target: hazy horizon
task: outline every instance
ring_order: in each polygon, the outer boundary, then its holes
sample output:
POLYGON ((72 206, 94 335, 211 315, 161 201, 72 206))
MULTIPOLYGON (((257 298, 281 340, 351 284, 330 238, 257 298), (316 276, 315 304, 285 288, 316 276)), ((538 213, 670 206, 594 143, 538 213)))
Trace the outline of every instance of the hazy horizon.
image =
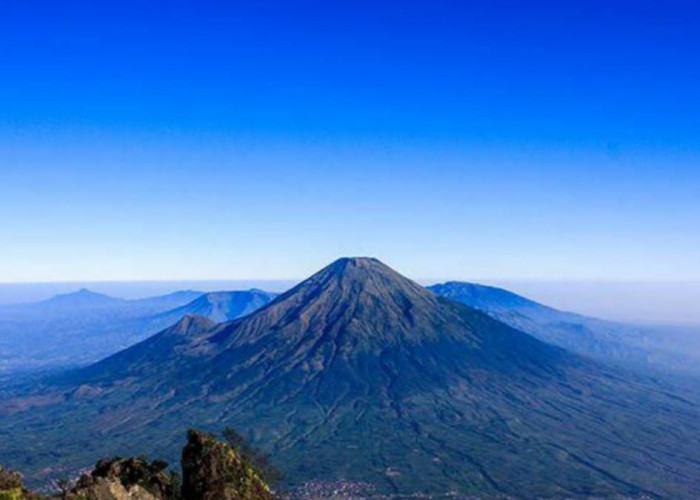
MULTIPOLYGON (((448 281, 464 281, 503 288, 557 309, 609 320, 645 324, 687 325, 694 326, 700 325, 700 311, 696 306, 700 301, 700 281, 669 281, 665 282, 621 281, 511 280, 503 279, 499 280, 472 278, 414 279, 425 286, 448 281)), ((101 281, 31 282, 0 283, 0 305, 14 304, 44 300, 60 294, 71 293, 83 289, 125 299, 137 299, 186 290, 209 292, 258 288, 266 291, 284 292, 305 278, 301 277, 296 279, 264 280, 250 279, 246 280, 226 279, 215 280, 101 281)))

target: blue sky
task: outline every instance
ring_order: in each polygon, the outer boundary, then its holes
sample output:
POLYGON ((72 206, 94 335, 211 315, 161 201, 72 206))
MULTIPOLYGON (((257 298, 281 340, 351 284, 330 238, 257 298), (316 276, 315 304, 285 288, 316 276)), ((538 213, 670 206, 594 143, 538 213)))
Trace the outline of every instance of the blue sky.
POLYGON ((666 281, 700 279, 700 32, 700 10, 690 2, 410 2, 225 2, 13 2, 0 15, 0 281, 243 279, 296 279, 342 255, 374 255, 415 278, 429 279, 666 281))

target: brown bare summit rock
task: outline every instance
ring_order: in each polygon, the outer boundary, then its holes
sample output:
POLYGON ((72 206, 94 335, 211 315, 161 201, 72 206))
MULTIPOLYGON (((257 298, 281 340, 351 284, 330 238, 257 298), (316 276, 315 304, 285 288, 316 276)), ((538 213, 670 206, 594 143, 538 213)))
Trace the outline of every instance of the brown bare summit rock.
POLYGON ((274 500, 274 496, 266 484, 255 471, 251 465, 244 460, 227 444, 219 441, 211 435, 192 429, 188 434, 188 442, 182 452, 182 470, 183 474, 182 495, 182 500, 274 500))

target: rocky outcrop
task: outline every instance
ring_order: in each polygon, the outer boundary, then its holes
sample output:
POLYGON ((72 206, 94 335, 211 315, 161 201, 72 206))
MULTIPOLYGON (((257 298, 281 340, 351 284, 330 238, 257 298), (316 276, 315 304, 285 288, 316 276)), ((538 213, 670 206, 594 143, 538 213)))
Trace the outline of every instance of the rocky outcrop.
MULTIPOLYGON (((178 474, 167 472, 168 464, 160 460, 150 462, 142 458, 117 458, 99 461, 91 473, 82 475, 73 488, 65 486, 65 482, 58 482, 62 493, 51 498, 65 500, 275 500, 275 497, 250 461, 236 451, 228 444, 217 440, 214 436, 192 429, 188 434, 188 442, 182 452, 182 467, 183 477, 182 486, 178 474)), ((19 473, 8 471, 0 467, 0 500, 41 500, 45 498, 23 489, 22 477, 19 473)))
POLYGON ((75 487, 66 496, 67 500, 173 500, 175 496, 171 476, 164 472, 168 464, 159 460, 150 463, 143 459, 135 458, 124 459, 114 458, 116 459, 99 461, 91 474, 82 476, 75 487))
POLYGON ((248 463, 227 444, 216 440, 216 438, 208 434, 193 430, 188 433, 188 442, 182 452, 182 467, 183 475, 182 496, 183 500, 273 500, 274 498, 268 487, 249 463, 248 463))
POLYGON ((26 490, 23 485, 22 475, 17 472, 7 470, 0 466, 0 500, 39 500, 43 498, 26 490))

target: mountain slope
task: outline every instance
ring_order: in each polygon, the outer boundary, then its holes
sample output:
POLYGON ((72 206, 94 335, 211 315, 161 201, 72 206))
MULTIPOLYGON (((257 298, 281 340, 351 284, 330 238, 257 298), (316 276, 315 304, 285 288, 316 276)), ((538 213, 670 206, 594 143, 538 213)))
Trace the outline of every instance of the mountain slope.
POLYGON ((680 348, 690 335, 678 333, 677 329, 660 327, 644 327, 613 322, 557 310, 503 289, 471 283, 459 282, 449 282, 428 287, 431 291, 479 310, 539 339, 578 353, 608 361, 620 362, 647 368, 660 368, 664 371, 697 373, 700 354, 689 349, 680 348))
POLYGON ((274 298, 276 294, 254 289, 242 291, 230 291, 212 292, 201 295, 191 302, 172 310, 161 313, 155 319, 170 324, 174 323, 187 314, 193 314, 206 317, 217 323, 229 321, 251 313, 267 304, 274 298))
POLYGON ((185 426, 204 425, 214 430, 231 425, 271 451, 293 485, 312 479, 340 479, 372 482, 381 492, 446 494, 453 491, 489 498, 564 498, 615 497, 690 498, 700 493, 700 487, 693 479, 700 463, 700 412, 695 404, 669 393, 663 386, 597 364, 541 342, 464 305, 437 296, 374 259, 358 258, 337 261, 251 315, 219 326, 193 315, 171 328, 43 390, 5 405, 0 435, 29 434, 34 441, 30 454, 13 440, 0 441, 0 452, 13 467, 37 471, 48 464, 69 470, 104 454, 130 454, 150 443, 150 455, 173 458, 173 445, 185 426))

